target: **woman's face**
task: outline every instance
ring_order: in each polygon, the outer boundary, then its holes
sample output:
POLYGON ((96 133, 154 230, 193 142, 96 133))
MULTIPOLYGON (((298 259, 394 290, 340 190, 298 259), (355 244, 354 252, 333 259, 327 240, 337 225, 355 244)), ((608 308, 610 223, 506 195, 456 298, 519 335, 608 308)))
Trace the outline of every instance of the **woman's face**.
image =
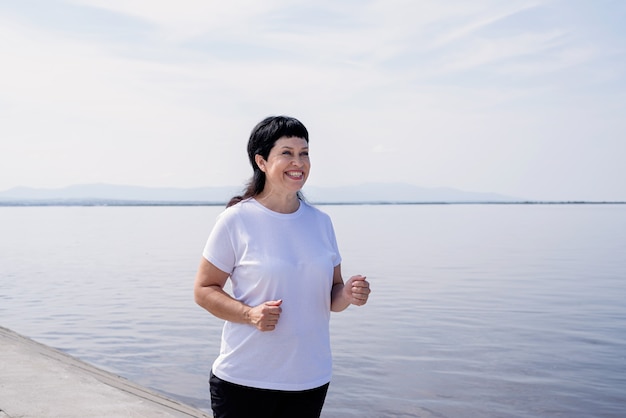
POLYGON ((297 137, 281 137, 275 143, 268 156, 266 161, 259 155, 256 156, 256 161, 261 169, 266 175, 266 182, 265 189, 269 186, 272 190, 296 193, 303 187, 309 174, 310 169, 309 150, 307 140, 297 137))

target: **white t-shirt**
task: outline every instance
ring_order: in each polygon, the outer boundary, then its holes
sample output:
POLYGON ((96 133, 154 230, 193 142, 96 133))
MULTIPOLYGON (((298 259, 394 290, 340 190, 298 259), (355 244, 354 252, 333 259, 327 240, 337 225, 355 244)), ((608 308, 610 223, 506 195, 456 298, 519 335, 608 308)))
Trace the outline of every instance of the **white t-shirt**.
POLYGON ((332 367, 329 331, 330 301, 334 269, 341 261, 332 224, 328 215, 304 202, 300 202, 299 210, 290 214, 282 214, 269 210, 252 198, 228 208, 219 215, 203 252, 204 257, 221 270, 230 274, 233 297, 252 307, 271 300, 283 299, 281 316, 274 331, 262 332, 251 325, 226 322, 223 329, 220 354, 213 365, 213 373, 223 380, 250 387, 294 391, 316 388, 330 382, 332 367))

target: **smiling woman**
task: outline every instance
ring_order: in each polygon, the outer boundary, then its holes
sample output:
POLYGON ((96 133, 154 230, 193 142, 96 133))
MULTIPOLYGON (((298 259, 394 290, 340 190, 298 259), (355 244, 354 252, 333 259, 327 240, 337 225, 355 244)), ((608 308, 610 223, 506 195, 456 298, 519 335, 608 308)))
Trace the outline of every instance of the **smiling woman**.
POLYGON ((255 162, 266 176, 266 185, 262 192, 257 195, 256 199, 273 210, 282 213, 291 213, 298 209, 299 203, 298 193, 305 183, 310 170, 310 163, 307 139, 283 136, 277 140, 267 159, 260 155, 255 155, 255 162))
MULTIPOLYGON (((268 160, 277 140, 287 139, 298 140, 300 147, 306 148, 307 160, 308 163, 308 146, 309 136, 308 131, 304 125, 294 118, 282 117, 268 117, 259 123, 253 130, 249 140, 247 148, 249 160, 253 170, 253 175, 248 184, 243 196, 236 196, 231 199, 227 206, 229 207, 241 201, 261 194, 266 186, 266 180, 267 176, 264 168, 266 160, 268 160)), ((288 148, 280 151, 274 150, 274 156, 278 153, 294 152, 293 148, 289 149, 288 144, 284 144, 288 148)), ((302 197, 299 189, 296 194, 300 201, 302 197)), ((268 186, 271 186, 271 182, 268 182, 268 186)), ((301 187, 304 185, 305 177, 301 187)))
POLYGON ((210 379, 211 403, 215 417, 319 417, 326 397, 332 370, 329 323, 331 311, 343 311, 351 304, 362 305, 367 302, 370 291, 366 277, 354 275, 344 284, 341 271, 341 259, 330 217, 304 201, 300 194, 310 171, 308 132, 302 123, 292 117, 267 117, 253 129, 248 144, 248 155, 254 173, 243 196, 233 197, 224 212, 220 214, 206 244, 197 274, 194 289, 195 301, 213 315, 225 320, 220 353, 213 365, 210 379), (232 295, 225 292, 224 287, 229 277, 232 285, 232 295))

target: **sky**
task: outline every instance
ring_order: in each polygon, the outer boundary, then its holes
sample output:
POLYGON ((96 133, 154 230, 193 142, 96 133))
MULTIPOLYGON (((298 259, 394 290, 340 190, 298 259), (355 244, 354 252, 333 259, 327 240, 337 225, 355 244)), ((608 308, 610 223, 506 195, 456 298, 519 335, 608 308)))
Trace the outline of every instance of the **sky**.
POLYGON ((17 186, 55 188, 90 182, 158 187, 192 187, 244 185, 251 173, 246 153, 246 143, 253 126, 268 115, 288 115, 300 119, 309 130, 312 168, 308 183, 317 186, 340 186, 376 182, 402 182, 424 187, 447 187, 476 192, 491 192, 527 199, 582 200, 626 200, 626 19, 626 2, 619 0, 347 0, 342 1, 230 0, 0 0, 0 191, 17 186))

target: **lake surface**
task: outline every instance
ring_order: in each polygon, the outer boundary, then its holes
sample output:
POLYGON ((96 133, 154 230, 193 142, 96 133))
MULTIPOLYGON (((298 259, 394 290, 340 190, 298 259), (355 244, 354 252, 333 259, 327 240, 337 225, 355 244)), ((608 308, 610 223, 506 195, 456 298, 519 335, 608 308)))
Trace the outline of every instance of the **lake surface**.
MULTIPOLYGON (((342 255, 344 278, 357 273, 367 275, 374 289, 369 304, 332 315, 331 326, 335 371, 322 416, 332 417, 626 417, 626 205, 365 205, 361 206, 321 206, 333 219, 342 255)), ((218 351, 222 323, 193 303, 192 286, 201 251, 220 207, 0 207, 0 325, 60 349, 89 362, 202 409, 210 410, 207 377, 218 351)))

